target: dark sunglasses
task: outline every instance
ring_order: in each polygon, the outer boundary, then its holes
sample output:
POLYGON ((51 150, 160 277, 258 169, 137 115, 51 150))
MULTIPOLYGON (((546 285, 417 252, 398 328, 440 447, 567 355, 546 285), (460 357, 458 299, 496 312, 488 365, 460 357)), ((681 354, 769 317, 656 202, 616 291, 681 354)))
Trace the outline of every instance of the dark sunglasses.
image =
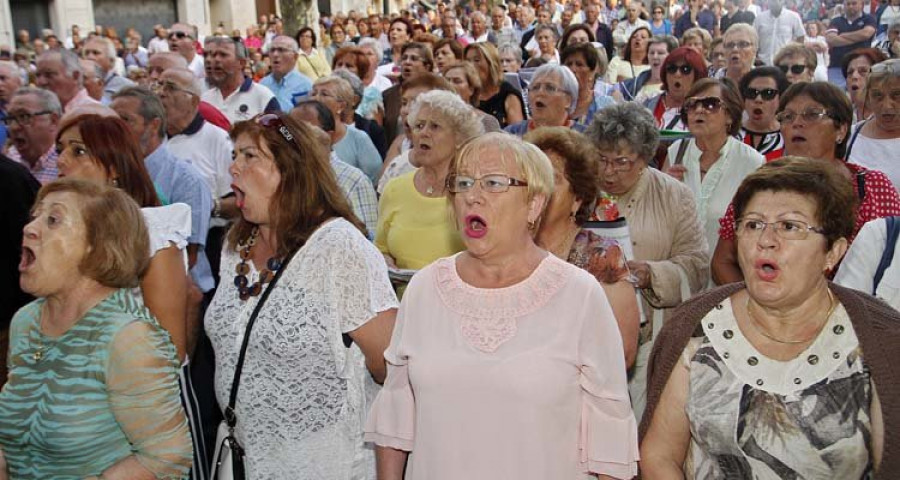
POLYGON ((802 74, 806 69, 806 65, 800 64, 793 65, 777 65, 786 75, 789 71, 796 75, 802 74))
POLYGON ((168 39, 172 39, 173 37, 179 39, 183 39, 190 36, 186 33, 181 31, 175 31, 177 32, 172 32, 168 34, 168 39))
POLYGON ((296 141, 294 136, 278 115, 269 113, 271 114, 262 114, 255 118, 255 122, 263 127, 276 129, 286 141, 292 144, 300 151, 302 150, 296 141))
POLYGON ((678 65, 671 64, 666 67, 667 74, 673 75, 679 71, 684 75, 690 75, 694 70, 692 66, 686 64, 678 65))
POLYGON ((693 97, 686 100, 683 105, 682 116, 686 119, 686 114, 694 111, 698 105, 702 107, 705 112, 714 114, 721 110, 723 103, 722 99, 715 97, 700 97, 702 98, 693 97))
POLYGON ((768 101, 773 100, 779 93, 777 89, 768 88, 762 89, 748 88, 744 91, 743 96, 745 100, 753 100, 760 96, 761 96, 763 100, 768 101))

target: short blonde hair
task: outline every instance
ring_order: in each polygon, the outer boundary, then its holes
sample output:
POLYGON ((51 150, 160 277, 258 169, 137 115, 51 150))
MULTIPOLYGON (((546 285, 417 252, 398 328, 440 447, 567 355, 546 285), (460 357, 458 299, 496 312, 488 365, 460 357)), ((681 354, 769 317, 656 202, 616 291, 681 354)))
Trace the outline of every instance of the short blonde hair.
POLYGON ((86 231, 86 242, 90 249, 85 255, 79 266, 79 271, 84 275, 109 288, 136 288, 149 264, 150 258, 149 234, 140 209, 135 201, 122 190, 90 181, 64 178, 43 186, 39 192, 35 204, 39 204, 45 197, 52 193, 72 193, 79 197, 78 207, 84 222, 86 231))
POLYGON ((684 32, 680 40, 680 45, 683 46, 692 40, 699 39, 703 46, 704 54, 708 54, 711 51, 712 37, 706 29, 699 27, 693 27, 684 32))
MULTIPOLYGON (((492 132, 474 138, 462 146, 458 151, 451 165, 450 173, 455 174, 459 172, 460 168, 472 160, 476 161, 481 158, 486 158, 486 151, 491 150, 492 158, 512 159, 528 184, 527 191, 529 200, 540 194, 545 195, 549 201, 555 187, 553 166, 547 155, 536 146, 520 139, 516 136, 500 132, 492 132)), ((454 194, 450 192, 451 201, 454 194)))
POLYGON ((331 74, 324 77, 321 77, 315 81, 314 86, 325 85, 335 85, 336 89, 337 98, 345 104, 346 108, 353 108, 355 101, 355 96, 351 84, 345 79, 335 74, 331 74))

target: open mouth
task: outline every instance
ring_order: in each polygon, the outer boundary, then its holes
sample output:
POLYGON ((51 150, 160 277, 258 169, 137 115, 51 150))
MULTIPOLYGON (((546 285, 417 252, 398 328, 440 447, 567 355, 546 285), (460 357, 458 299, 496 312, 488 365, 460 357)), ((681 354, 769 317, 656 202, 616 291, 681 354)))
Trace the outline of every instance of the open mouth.
POLYGON ((240 209, 244 207, 246 198, 245 193, 238 187, 234 184, 231 185, 232 190, 235 195, 235 200, 236 206, 240 209))
POLYGON ((755 266, 758 273, 761 279, 766 280, 772 280, 778 276, 780 272, 780 269, 777 263, 773 261, 764 259, 760 259, 755 262, 755 266))
POLYGON ((540 101, 535 101, 534 103, 534 107, 537 108, 542 108, 546 107, 546 104, 544 102, 540 101))
POLYGON ((465 235, 471 238, 482 238, 487 232, 487 222, 481 217, 477 215, 469 215, 465 217, 465 235))
POLYGON ((429 151, 433 148, 431 146, 425 143, 419 143, 417 147, 419 151, 429 151))
POLYGON ((677 81, 673 82, 673 88, 677 89, 681 89, 682 88, 682 84, 680 81, 677 81))
POLYGON ((19 273, 28 270, 32 266, 33 266, 36 260, 36 256, 31 248, 23 246, 21 251, 21 255, 20 262, 18 266, 19 273))
POLYGON ((752 114, 756 116, 762 116, 764 112, 763 111, 761 108, 755 108, 752 110, 752 114))
POLYGON ((807 139, 806 138, 802 136, 796 135, 797 136, 792 136, 790 139, 792 143, 805 143, 807 139))

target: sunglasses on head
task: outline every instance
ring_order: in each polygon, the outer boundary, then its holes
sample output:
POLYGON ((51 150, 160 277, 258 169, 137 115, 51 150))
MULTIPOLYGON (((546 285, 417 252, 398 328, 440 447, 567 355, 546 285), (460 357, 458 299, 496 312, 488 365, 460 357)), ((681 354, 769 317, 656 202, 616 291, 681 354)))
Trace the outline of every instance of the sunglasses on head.
POLYGON ((777 65, 786 75, 788 72, 798 75, 803 73, 806 69, 806 65, 800 64, 793 65, 777 65))
POLYGON ((301 150, 289 128, 284 123, 278 115, 269 113, 271 114, 262 114, 255 119, 256 123, 266 128, 272 128, 277 130, 286 141, 294 145, 298 150, 301 150))
POLYGON ((722 99, 715 97, 693 97, 686 100, 683 105, 683 114, 693 112, 699 104, 706 113, 715 113, 722 109, 723 103, 722 99))
POLYGON ((761 96, 763 100, 768 101, 773 100, 779 93, 777 89, 768 88, 762 89, 748 88, 744 91, 743 96, 745 100, 753 100, 760 96, 761 96))
POLYGON ((680 71, 684 75, 690 75, 693 71, 693 67, 687 64, 679 65, 670 64, 666 68, 666 72, 671 75, 676 73, 680 71))

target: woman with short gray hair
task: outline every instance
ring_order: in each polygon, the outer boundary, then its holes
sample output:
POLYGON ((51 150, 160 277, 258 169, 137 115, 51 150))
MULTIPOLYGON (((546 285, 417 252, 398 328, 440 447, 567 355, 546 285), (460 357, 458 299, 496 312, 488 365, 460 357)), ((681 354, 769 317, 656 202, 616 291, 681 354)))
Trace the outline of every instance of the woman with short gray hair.
POLYGON ((627 261, 636 287, 641 289, 643 315, 637 358, 629 385, 635 415, 641 417, 646 397, 646 368, 655 333, 661 328, 664 312, 678 306, 692 294, 705 287, 709 279, 709 253, 697 211, 693 193, 685 184, 647 165, 655 154, 659 135, 655 120, 648 110, 633 101, 605 108, 598 114, 586 133, 599 151, 601 196, 593 216, 601 220, 613 220, 622 217, 627 221, 634 256, 627 261))
POLYGON ((584 125, 574 123, 571 117, 577 106, 579 88, 578 81, 575 76, 569 68, 559 64, 544 64, 535 71, 529 84, 528 95, 529 108, 532 116, 531 120, 525 120, 508 126, 504 131, 521 137, 527 132, 540 127, 570 127, 580 132, 584 132, 584 125))

